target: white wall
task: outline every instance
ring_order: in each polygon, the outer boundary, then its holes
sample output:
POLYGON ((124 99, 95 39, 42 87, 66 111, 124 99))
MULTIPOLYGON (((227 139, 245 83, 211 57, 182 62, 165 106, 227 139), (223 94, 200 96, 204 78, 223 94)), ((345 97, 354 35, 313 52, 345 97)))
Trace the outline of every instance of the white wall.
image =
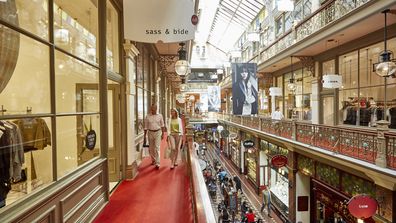
MULTIPOLYGON (((299 196, 306 196, 310 197, 310 177, 309 177, 298 172, 297 171, 296 178, 296 201, 299 196)), ((301 212, 297 211, 298 209, 297 204, 296 207, 296 222, 301 222, 306 223, 310 222, 310 198, 308 198, 308 211, 301 212)))

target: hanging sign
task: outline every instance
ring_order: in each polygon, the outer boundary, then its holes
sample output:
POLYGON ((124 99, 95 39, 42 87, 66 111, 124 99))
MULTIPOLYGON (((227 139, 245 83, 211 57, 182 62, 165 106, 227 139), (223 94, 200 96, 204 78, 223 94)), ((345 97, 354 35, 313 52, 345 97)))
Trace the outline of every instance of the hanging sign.
POLYGON ((85 138, 85 147, 89 150, 93 150, 95 148, 96 142, 96 133, 93 129, 89 130, 85 138))
POLYGON ((270 96, 282 96, 282 88, 276 87, 272 87, 268 90, 270 90, 270 96))
POLYGON ((288 158, 286 156, 282 155, 276 155, 272 157, 271 162, 274 167, 278 167, 279 168, 284 166, 287 165, 288 161, 288 158))
POLYGON ((326 74, 328 75, 323 75, 322 84, 323 84, 323 88, 331 88, 329 89, 340 88, 342 85, 342 77, 341 75, 331 74, 326 74))
POLYGON ((349 200, 348 205, 348 209, 351 215, 359 219, 364 219, 368 218, 372 216, 376 213, 378 205, 378 203, 375 199, 368 195, 356 195, 349 200))
POLYGON ((246 140, 243 142, 243 146, 246 148, 250 148, 254 147, 254 141, 250 140, 246 140))
POLYGON ((169 0, 165 1, 161 0, 147 0, 143 1, 139 0, 123 0, 124 12, 124 26, 125 38, 134 41, 150 43, 157 43, 159 40, 165 43, 186 41, 193 39, 195 34, 195 26, 198 22, 198 17, 194 16, 194 1, 188 0, 169 0))

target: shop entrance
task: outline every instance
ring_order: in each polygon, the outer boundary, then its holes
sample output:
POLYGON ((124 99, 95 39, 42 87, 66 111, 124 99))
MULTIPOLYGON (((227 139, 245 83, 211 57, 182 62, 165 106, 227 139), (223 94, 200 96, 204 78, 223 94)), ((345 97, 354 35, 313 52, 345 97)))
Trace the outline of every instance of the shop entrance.
MULTIPOLYGON (((108 105, 108 141, 109 145, 107 157, 108 159, 108 168, 109 174, 110 190, 121 180, 121 170, 120 166, 121 164, 120 159, 121 150, 120 117, 119 85, 115 84, 109 84, 108 87, 107 97, 108 105)), ((79 116, 77 120, 78 130, 77 134, 78 140, 78 151, 79 157, 78 161, 79 165, 99 154, 100 142, 100 135, 98 132, 95 148, 91 150, 85 149, 85 139, 86 133, 90 130, 90 126, 95 125, 99 126, 99 121, 89 117, 79 116)), ((97 102, 93 102, 90 100, 90 95, 97 95, 98 86, 94 84, 77 84, 76 88, 77 94, 82 96, 77 101, 77 112, 88 112, 92 111, 91 109, 98 106, 97 102)))
POLYGON ((336 124, 334 118, 334 96, 332 95, 322 95, 321 100, 322 104, 321 108, 322 110, 321 115, 322 113, 321 122, 322 124, 327 125, 334 125, 336 124))

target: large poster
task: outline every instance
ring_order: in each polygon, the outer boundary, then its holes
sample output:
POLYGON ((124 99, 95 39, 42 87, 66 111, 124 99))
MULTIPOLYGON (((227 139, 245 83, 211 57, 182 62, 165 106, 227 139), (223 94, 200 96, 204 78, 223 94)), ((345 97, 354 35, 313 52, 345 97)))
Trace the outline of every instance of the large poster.
POLYGON ((258 114, 258 83, 256 74, 257 68, 256 63, 232 63, 232 90, 233 112, 234 115, 245 115, 258 114))
POLYGON ((220 94, 220 87, 218 86, 208 86, 208 111, 211 112, 219 112, 220 110, 221 103, 220 94))
POLYGON ((200 98, 198 105, 198 109, 199 107, 200 112, 207 112, 208 110, 208 94, 206 93, 202 93, 200 94, 200 98))

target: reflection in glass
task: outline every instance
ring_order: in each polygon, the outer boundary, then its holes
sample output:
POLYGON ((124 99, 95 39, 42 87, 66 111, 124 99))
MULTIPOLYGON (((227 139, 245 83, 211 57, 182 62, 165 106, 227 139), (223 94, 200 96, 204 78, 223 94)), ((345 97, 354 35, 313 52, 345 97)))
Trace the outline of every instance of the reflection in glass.
POLYGON ((58 177, 62 177, 72 172, 79 166, 100 155, 100 115, 83 115, 75 116, 57 117, 57 153, 58 173, 58 177))
POLYGON ((44 39, 48 39, 48 0, 37 0, 33 1, 19 0, 4 0, 0 2, 0 19, 34 34, 44 39))
MULTIPOLYGON (((0 65, 0 100, 6 112, 1 114, 27 114, 27 107, 29 107, 32 113, 50 113, 50 91, 49 58, 49 51, 48 47, 21 34, 16 34, 20 40, 20 46, 12 52, 8 52, 7 55, 2 56, 2 51, 0 51, 0 61, 4 58, 12 59, 14 58, 13 54, 16 54, 15 61, 12 60, 7 62, 3 61, 0 65), (7 67, 14 63, 15 68, 11 68, 7 67)), ((17 33, 13 31, 9 30, 11 33, 17 33)), ((2 41, 0 34, 0 42, 2 41)))
POLYGON ((77 0, 67 0, 69 1, 54 0, 54 30, 55 44, 70 53, 82 59, 94 64, 98 64, 98 55, 97 51, 98 47, 98 17, 97 0, 90 1, 86 1, 86 4, 81 4, 81 2, 77 0))
POLYGON ((107 53, 107 66, 108 70, 118 73, 120 73, 119 64, 119 42, 118 40, 119 36, 119 32, 118 28, 119 24, 117 11, 111 3, 110 1, 107 1, 107 9, 108 7, 107 14, 107 48, 108 46, 107 53))
POLYGON ((55 63, 56 101, 57 99, 56 108, 58 113, 63 112, 68 112, 66 113, 75 112, 82 109, 76 107, 84 104, 82 103, 90 103, 92 106, 84 112, 99 112, 99 94, 98 87, 99 77, 97 69, 89 65, 77 60, 58 51, 55 51, 55 63))

